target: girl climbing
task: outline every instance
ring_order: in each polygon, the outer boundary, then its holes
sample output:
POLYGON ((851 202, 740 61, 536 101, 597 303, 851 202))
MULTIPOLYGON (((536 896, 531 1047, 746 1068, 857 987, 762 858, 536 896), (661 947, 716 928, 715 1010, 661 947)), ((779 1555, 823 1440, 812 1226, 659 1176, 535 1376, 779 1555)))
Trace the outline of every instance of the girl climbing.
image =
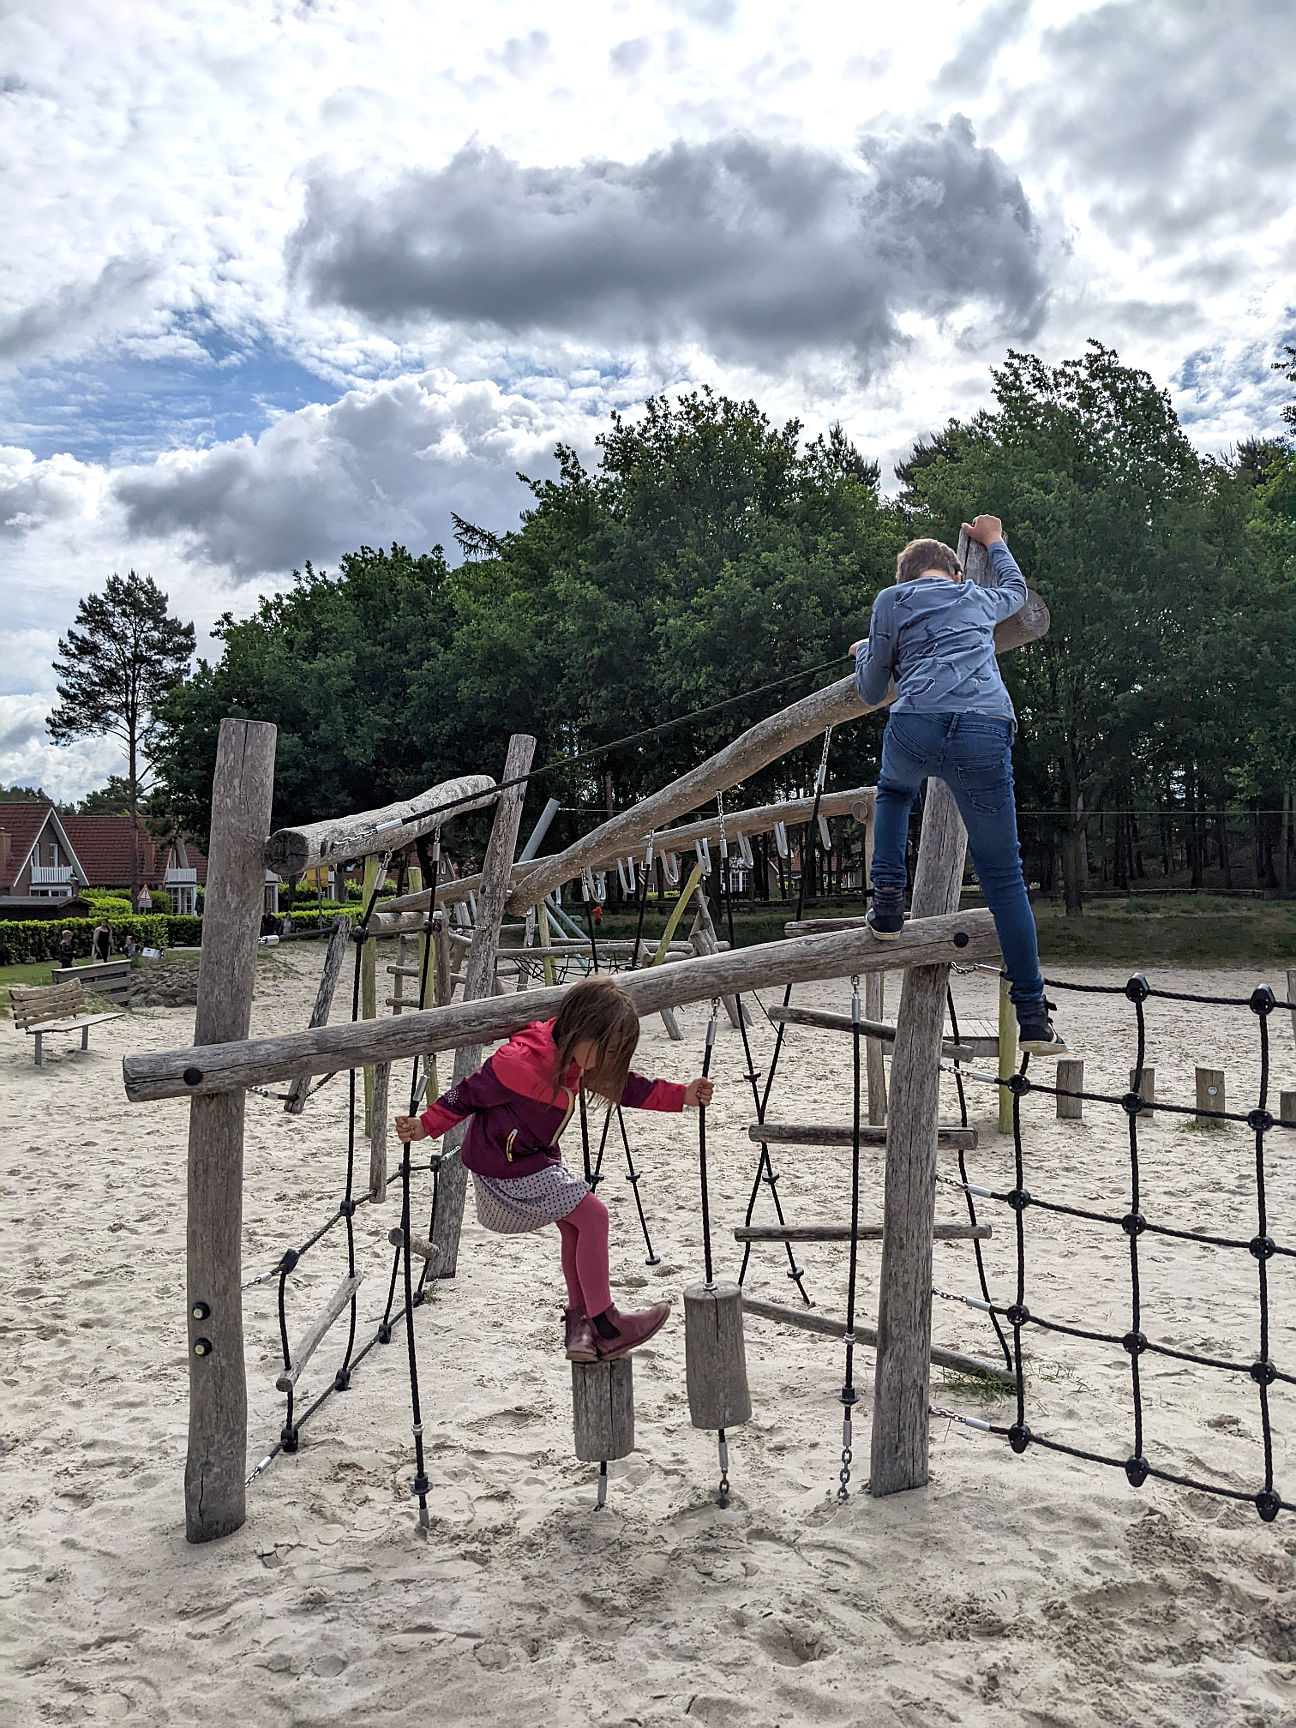
POLYGON ((394 1128, 402 1142, 440 1136, 456 1123, 472 1117, 461 1151, 463 1165, 473 1173, 478 1220, 489 1230, 512 1234, 557 1223, 569 1305, 565 1313, 566 1358, 587 1363, 624 1356, 647 1341, 667 1321, 669 1302, 623 1314, 612 1303, 609 1284, 608 1211, 587 1182, 564 1167, 558 1142, 583 1089, 613 1104, 668 1112, 710 1103, 714 1083, 701 1076, 684 1085, 645 1078, 629 1070, 639 1036, 639 1018, 627 994, 611 979, 593 976, 570 989, 555 1020, 528 1024, 469 1077, 457 1083, 418 1117, 397 1115, 394 1128))

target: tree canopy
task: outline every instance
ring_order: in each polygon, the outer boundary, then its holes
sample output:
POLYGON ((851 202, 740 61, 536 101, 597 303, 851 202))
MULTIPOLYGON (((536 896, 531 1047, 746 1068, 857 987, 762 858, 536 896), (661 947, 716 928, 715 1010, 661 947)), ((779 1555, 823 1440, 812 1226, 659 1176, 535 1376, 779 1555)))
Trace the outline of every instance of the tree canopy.
MULTIPOLYGON (((1083 901, 1088 813, 1101 806, 1189 811, 1193 846, 1206 845, 1206 812, 1245 799, 1268 821, 1296 779, 1296 458, 1288 441, 1258 439, 1214 459, 1196 455, 1165 392, 1098 342, 1058 366, 1015 352, 992 374, 992 404, 921 439, 897 469, 899 496, 882 499, 877 469, 838 428, 807 442, 797 421, 775 424, 756 406, 701 389, 611 420, 591 465, 560 445, 556 478, 530 481, 518 529, 502 535, 454 518, 462 562, 452 569, 442 551, 360 548, 331 575, 307 567, 248 619, 220 621, 221 659, 203 664, 165 700, 162 764, 174 819, 203 832, 218 722, 226 713, 272 720, 280 727, 274 822, 310 821, 404 796, 455 773, 498 770, 511 731, 537 734, 537 763, 551 763, 735 697, 743 699, 536 783, 531 806, 555 792, 567 808, 554 841, 590 827, 605 802, 605 768, 619 809, 689 768, 760 716, 850 669, 845 657, 906 539, 928 533, 953 543, 961 521, 984 509, 1002 515, 1014 553, 1053 614, 1048 637, 1002 663, 1019 712, 1018 781, 1029 870, 1048 887, 1060 852, 1073 910, 1083 901), (802 670, 805 682, 761 690, 802 670)), ((832 783, 869 783, 876 775, 881 719, 865 719, 834 742, 832 783)), ((742 796, 805 790, 819 752, 804 749, 755 778, 742 796)), ((1136 868, 1150 839, 1132 822, 1114 834, 1117 879, 1136 868)))

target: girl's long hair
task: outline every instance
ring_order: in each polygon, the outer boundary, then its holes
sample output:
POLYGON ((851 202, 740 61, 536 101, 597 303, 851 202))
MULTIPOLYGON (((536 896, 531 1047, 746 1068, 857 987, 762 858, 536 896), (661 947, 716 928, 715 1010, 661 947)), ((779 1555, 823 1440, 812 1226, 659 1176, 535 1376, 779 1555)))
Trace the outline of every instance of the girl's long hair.
POLYGON ((577 1044, 588 1041, 595 1044, 598 1052, 594 1068, 586 1071, 582 1081, 585 1089, 614 1104, 619 1102, 627 1080, 640 1033, 639 1016, 625 991, 610 978, 595 976, 584 979, 567 992, 554 1023, 553 1034, 556 1056, 553 1080, 555 1095, 561 1090, 577 1044))

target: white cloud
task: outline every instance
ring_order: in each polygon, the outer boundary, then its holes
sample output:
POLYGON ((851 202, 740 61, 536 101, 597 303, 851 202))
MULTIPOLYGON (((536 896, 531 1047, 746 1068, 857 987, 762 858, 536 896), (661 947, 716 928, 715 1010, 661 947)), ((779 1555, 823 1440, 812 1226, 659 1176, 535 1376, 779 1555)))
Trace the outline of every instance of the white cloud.
MULTIPOLYGON (((588 450, 609 409, 694 380, 758 400, 773 417, 801 416, 811 434, 839 415, 862 448, 887 462, 917 434, 982 404, 1014 310, 1035 305, 1019 268, 1038 264, 1044 319, 1029 343, 1054 361, 1096 336, 1170 386, 1195 442, 1210 449, 1276 425, 1283 391, 1266 362, 1293 333, 1292 88, 1296 59, 1286 0, 1198 0, 1172 7, 1127 0, 935 0, 918 10, 787 6, 786 0, 652 0, 541 12, 520 0, 449 9, 418 0, 333 0, 249 7, 244 0, 43 0, 0 19, 6 134, 6 246, 0 258, 0 361, 7 361, 13 424, 0 437, 0 544, 7 702, 48 688, 47 657, 82 597, 114 570, 149 572, 203 633, 227 605, 242 614, 306 557, 328 564, 363 541, 449 542, 450 511, 507 528, 527 501, 513 470, 545 471, 556 437, 588 450), (802 250, 775 223, 743 266, 774 343, 728 328, 711 252, 667 225, 687 255, 663 260, 676 298, 652 306, 642 283, 585 274, 580 315, 523 316, 545 298, 506 245, 491 254, 526 290, 515 314, 483 325, 481 296, 383 328, 371 303, 311 302, 284 265, 312 185, 340 188, 335 233, 353 235, 392 185, 438 186, 467 148, 510 164, 518 189, 545 176, 576 204, 599 196, 590 164, 705 163, 740 132, 772 163, 847 161, 861 138, 911 140, 966 114, 984 162, 1019 184, 1041 244, 1015 257, 1019 278, 959 299, 959 251, 932 259, 920 233, 901 269, 931 292, 874 297, 900 334, 865 381, 836 322, 810 301, 830 289, 831 245, 802 250), (231 377, 231 353, 314 374, 258 397, 258 366, 246 364, 247 394, 203 404, 203 366, 231 377), (271 407, 305 400, 320 379, 326 400, 273 418, 271 407), (798 347, 798 320, 828 339, 798 347)), ((50 758, 22 704, 0 712, 0 775, 17 759, 54 787, 58 760, 100 777, 91 745, 50 758)), ((916 159, 899 163, 892 189, 913 207, 934 180, 916 159)), ((983 223, 960 242, 985 275, 983 223)), ((485 206, 482 227, 507 240, 506 210, 485 206)), ((408 235, 427 240, 426 212, 412 207, 408 235)))
POLYGON ((397 540, 418 551, 450 540, 452 511, 496 528, 514 525, 527 497, 515 478, 516 470, 549 471, 554 442, 559 435, 589 445, 595 429, 582 410, 502 391, 490 380, 467 383, 432 373, 356 388, 328 407, 313 406, 281 417, 256 440, 246 437, 205 450, 176 452, 116 475, 112 490, 132 534, 172 539, 210 563, 244 577, 288 570, 305 562, 332 563, 341 551, 397 540))

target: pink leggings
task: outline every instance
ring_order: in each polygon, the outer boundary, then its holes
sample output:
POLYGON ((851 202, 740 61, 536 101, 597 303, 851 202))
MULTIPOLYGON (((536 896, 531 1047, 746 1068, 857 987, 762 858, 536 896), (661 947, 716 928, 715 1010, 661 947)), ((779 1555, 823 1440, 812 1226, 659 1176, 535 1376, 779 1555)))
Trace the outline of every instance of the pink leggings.
POLYGON ((611 1304, 608 1245, 609 1215, 606 1206, 591 1192, 568 1214, 556 1223, 561 1239, 562 1267, 571 1308, 594 1316, 604 1313, 611 1304))

